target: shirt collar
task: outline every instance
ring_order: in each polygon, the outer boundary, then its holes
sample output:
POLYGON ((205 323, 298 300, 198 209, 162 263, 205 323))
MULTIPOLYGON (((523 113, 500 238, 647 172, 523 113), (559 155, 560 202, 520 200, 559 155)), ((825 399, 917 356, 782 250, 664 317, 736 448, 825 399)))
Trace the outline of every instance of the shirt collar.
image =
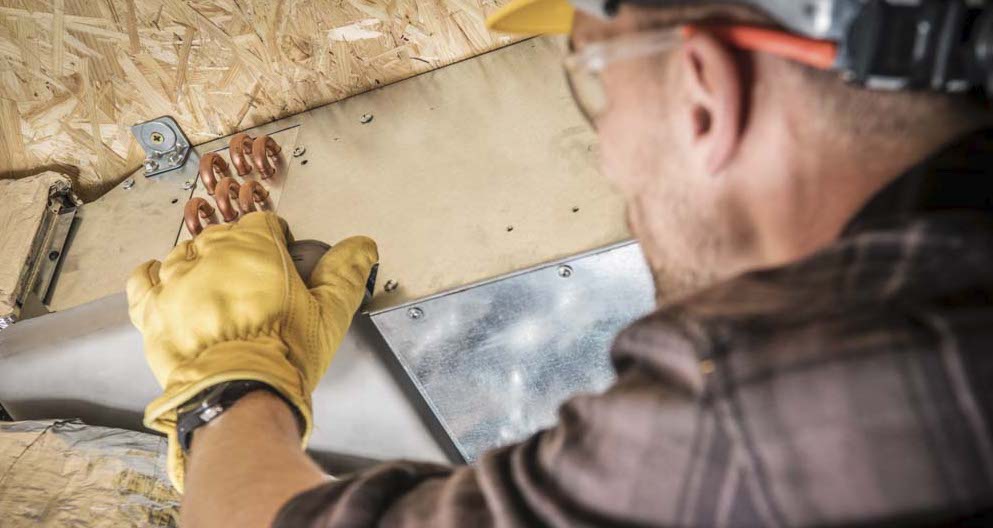
POLYGON ((844 231, 844 235, 851 235, 880 222, 899 220, 925 212, 963 210, 993 213, 993 129, 985 129, 968 135, 951 144, 906 172, 875 195, 848 224, 844 231))

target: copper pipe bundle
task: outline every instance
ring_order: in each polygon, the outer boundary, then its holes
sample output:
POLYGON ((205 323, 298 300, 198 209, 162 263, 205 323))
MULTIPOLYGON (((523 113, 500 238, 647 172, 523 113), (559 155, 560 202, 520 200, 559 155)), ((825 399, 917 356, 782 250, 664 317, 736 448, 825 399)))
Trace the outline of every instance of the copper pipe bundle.
POLYGON ((249 213, 257 210, 255 203, 262 204, 268 199, 269 193, 262 184, 254 180, 248 180, 241 186, 238 197, 239 208, 242 213, 249 213))
POLYGON ((215 152, 211 152, 203 156, 200 161, 199 168, 199 178, 203 183, 208 194, 213 195, 218 179, 216 173, 220 173, 222 177, 229 177, 230 175, 227 162, 220 155, 215 152))
POLYGON ((207 219, 213 216, 215 210, 204 198, 196 197, 187 202, 184 208, 184 222, 188 230, 194 237, 200 233, 204 228, 201 222, 201 218, 207 219))
POLYGON ((218 182, 215 191, 214 198, 217 208, 225 222, 230 222, 238 218, 239 213, 232 203, 232 198, 238 199, 241 186, 233 177, 225 177, 218 182))

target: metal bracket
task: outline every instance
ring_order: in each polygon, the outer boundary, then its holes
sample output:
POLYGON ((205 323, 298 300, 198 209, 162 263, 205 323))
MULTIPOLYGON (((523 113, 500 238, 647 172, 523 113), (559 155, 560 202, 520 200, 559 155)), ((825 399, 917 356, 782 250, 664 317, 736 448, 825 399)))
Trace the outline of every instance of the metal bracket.
POLYGON ((187 161, 192 151, 190 142, 174 119, 169 116, 164 116, 132 126, 131 131, 146 154, 146 158, 143 164, 146 178, 181 168, 187 161))
POLYGON ((71 184, 67 180, 57 182, 49 189, 48 206, 33 240, 31 252, 25 266, 25 272, 18 287, 19 291, 15 299, 16 307, 13 312, 0 317, 0 332, 20 320, 49 312, 44 305, 51 285, 57 272, 67 245, 72 223, 78 209, 82 203, 73 193, 71 184))

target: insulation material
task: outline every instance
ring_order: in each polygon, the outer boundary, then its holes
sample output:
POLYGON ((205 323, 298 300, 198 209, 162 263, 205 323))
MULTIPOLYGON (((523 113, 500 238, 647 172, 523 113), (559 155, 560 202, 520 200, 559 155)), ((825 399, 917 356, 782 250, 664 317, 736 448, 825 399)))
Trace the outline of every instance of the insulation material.
POLYGON ((169 483, 165 471, 165 439, 145 433, 85 425, 79 421, 49 420, 42 421, 0 422, 0 523, 6 528, 45 526, 134 527, 177 527, 180 498, 169 483))
POLYGON ((69 181, 63 176, 52 171, 18 180, 0 180, 0 226, 4 226, 0 233, 0 255, 4 256, 0 264, 0 318, 17 313, 16 300, 26 286, 27 278, 31 270, 31 265, 49 200, 50 189, 59 185, 67 185, 69 181))
POLYGON ((195 145, 359 93, 511 43, 511 38, 486 31, 484 18, 508 0, 399 0, 388 2, 353 0, 0 0, 0 177, 18 175, 39 166, 73 175, 78 195, 89 202, 139 166, 144 156, 128 130, 130 125, 165 115, 174 116, 195 145))

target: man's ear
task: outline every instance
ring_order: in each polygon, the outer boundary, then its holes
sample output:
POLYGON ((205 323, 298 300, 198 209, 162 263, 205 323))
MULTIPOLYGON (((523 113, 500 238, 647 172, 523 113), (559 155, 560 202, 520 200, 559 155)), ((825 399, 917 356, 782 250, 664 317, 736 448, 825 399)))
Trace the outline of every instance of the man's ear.
POLYGON ((680 53, 682 76, 689 102, 691 130, 690 144, 697 154, 705 169, 712 174, 718 173, 729 163, 740 143, 742 134, 741 127, 743 96, 741 73, 729 49, 713 36, 701 31, 688 38, 682 45, 680 53))

